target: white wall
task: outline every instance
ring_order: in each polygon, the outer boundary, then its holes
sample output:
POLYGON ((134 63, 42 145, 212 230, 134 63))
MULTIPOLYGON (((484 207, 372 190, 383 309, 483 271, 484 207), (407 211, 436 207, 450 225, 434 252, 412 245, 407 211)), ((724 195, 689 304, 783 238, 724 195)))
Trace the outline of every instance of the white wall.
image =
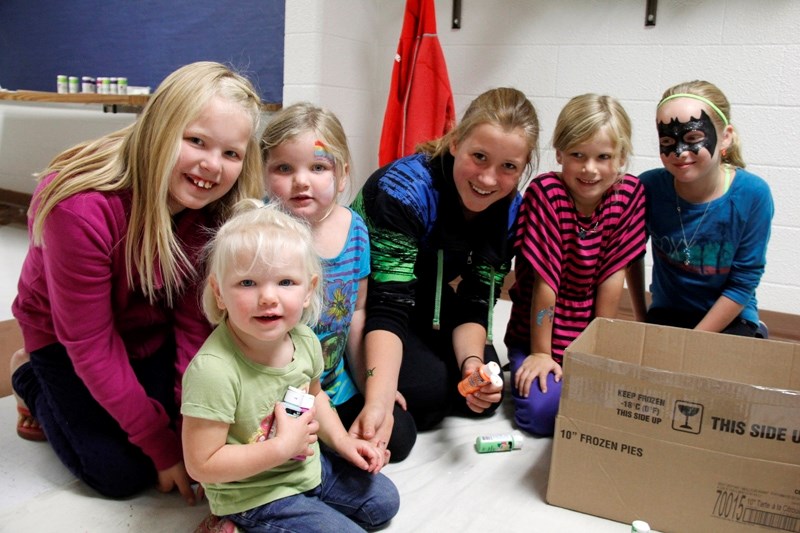
MULTIPOLYGON (((800 160, 795 156, 800 110, 797 103, 800 69, 800 2, 781 0, 757 3, 747 0, 660 1, 655 28, 644 28, 645 0, 462 0, 462 29, 450 29, 452 0, 436 0, 438 25, 459 115, 474 96, 493 86, 510 85, 525 91, 538 109, 543 129, 541 171, 554 168, 552 152, 547 149, 557 112, 570 97, 587 91, 612 94, 621 100, 634 121, 634 174, 659 165, 653 110, 663 90, 678 82, 700 77, 720 85, 733 104, 732 119, 740 131, 749 168, 764 177, 771 185, 776 205, 767 269, 758 292, 762 309, 800 314, 799 256, 796 245, 800 237, 800 160)), ((291 0, 286 2, 285 70, 284 104, 307 99, 336 111, 348 133, 354 161, 353 176, 356 189, 377 165, 377 149, 390 77, 405 6, 404 0, 291 0)), ((134 115, 108 115, 95 110, 24 107, 24 116, 16 104, 0 104, 0 188, 26 192, 34 190, 30 174, 42 168, 56 152, 81 140, 98 136, 128 123, 134 115)))
MULTIPOLYGON (((645 28, 645 0, 462 0, 461 30, 451 30, 452 0, 436 0, 437 23, 459 115, 473 97, 492 86, 511 85, 523 90, 539 110, 542 127, 540 171, 554 168, 553 152, 547 149, 557 113, 570 97, 586 92, 608 93, 620 99, 634 122, 634 156, 630 170, 635 174, 659 164, 653 109, 663 91, 674 83, 700 78, 715 82, 732 102, 732 120, 741 134, 747 167, 769 181, 776 206, 766 272, 758 291, 761 308, 800 315, 800 287, 797 245, 800 238, 800 161, 795 150, 800 113, 797 98, 800 79, 800 2, 777 0, 756 3, 749 0, 660 1, 655 27, 645 28)), ((354 179, 360 183, 377 165, 377 150, 387 91, 405 5, 404 0, 287 0, 284 103, 308 99, 332 109, 341 119, 349 137, 354 157, 354 179)))
MULTIPOLYGON (((395 48, 400 26, 391 27, 395 18, 402 20, 404 1, 388 2, 386 12, 378 2, 370 0, 288 0, 286 4, 286 12, 283 104, 287 105, 299 101, 307 100, 328 108, 337 114, 347 134, 353 162, 351 192, 377 167, 377 150, 385 101, 378 102, 387 91, 377 81, 386 77, 383 72, 376 74, 376 69, 381 57, 388 53, 390 58, 394 55, 393 49, 376 50, 376 46, 384 47, 394 39, 395 48), (389 31, 394 37, 386 36, 380 44, 377 38, 384 31, 389 31), (391 28, 382 30, 388 24, 391 28)), ((388 88, 388 80, 382 83, 388 88)))
POLYGON ((136 115, 128 113, 103 113, 101 105, 56 105, 0 101, 0 188, 29 194, 33 193, 36 183, 33 174, 42 171, 56 154, 67 148, 85 140, 95 138, 129 125, 136 115))

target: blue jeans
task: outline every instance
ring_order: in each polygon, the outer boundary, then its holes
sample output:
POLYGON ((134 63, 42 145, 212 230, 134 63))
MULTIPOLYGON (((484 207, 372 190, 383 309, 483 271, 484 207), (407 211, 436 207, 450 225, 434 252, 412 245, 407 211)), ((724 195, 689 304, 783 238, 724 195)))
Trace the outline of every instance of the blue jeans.
POLYGON ((558 410, 563 380, 555 383, 553 372, 549 373, 547 377, 547 393, 542 392, 537 378, 531 385, 529 396, 524 399, 514 385, 516 373, 530 352, 521 349, 510 347, 508 352, 511 374, 512 393, 515 415, 515 421, 519 428, 529 433, 540 436, 552 436, 554 432, 555 420, 558 410))
POLYGON ((399 494, 394 484, 383 474, 371 474, 357 468, 328 449, 321 445, 322 480, 319 486, 307 492, 283 498, 244 512, 225 516, 248 532, 320 532, 329 531, 338 533, 357 532, 381 527, 394 517, 399 508, 399 494))

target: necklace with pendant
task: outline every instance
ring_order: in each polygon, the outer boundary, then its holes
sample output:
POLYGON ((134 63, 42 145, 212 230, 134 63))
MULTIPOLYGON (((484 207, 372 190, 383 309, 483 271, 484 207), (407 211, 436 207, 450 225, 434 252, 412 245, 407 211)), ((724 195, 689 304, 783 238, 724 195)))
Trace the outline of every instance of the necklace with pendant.
POLYGON ((600 220, 599 217, 592 226, 588 228, 584 228, 580 226, 579 220, 576 224, 578 228, 577 232, 580 239, 584 239, 588 235, 595 234, 598 230, 600 220))
POLYGON ((578 209, 575 200, 567 188, 567 193, 572 203, 572 207, 575 214, 575 219, 576 233, 580 239, 584 239, 588 236, 603 230, 599 226, 605 212, 606 207, 601 207, 606 202, 612 201, 612 206, 618 202, 617 196, 619 184, 623 181, 620 177, 612 186, 609 190, 613 190, 613 197, 608 196, 608 190, 604 195, 599 204, 594 205, 592 214, 587 216, 582 214, 578 209), (581 226, 581 219, 588 219, 589 223, 588 227, 581 226), (592 217, 597 217, 593 224, 591 222, 592 217))
POLYGON ((577 236, 578 234, 579 239, 585 239, 589 235, 596 233, 600 230, 598 228, 602 217, 601 214, 594 212, 588 216, 581 213, 578 209, 574 199, 568 190, 568 194, 572 203, 572 207, 574 214, 574 220, 577 236), (587 227, 583 227, 581 220, 588 220, 587 227), (593 224, 591 221, 594 215, 597 217, 593 224))
POLYGON ((676 193, 676 210, 679 218, 683 239, 684 247, 682 251, 683 259, 683 263, 685 266, 689 266, 691 262, 691 248, 695 243, 696 236, 702 224, 711 202, 706 203, 706 207, 696 227, 693 235, 691 241, 687 241, 682 218, 682 211, 678 202, 677 191, 676 193))
MULTIPOLYGON (((688 267, 691 263, 691 249, 695 243, 698 232, 702 225, 705 217, 713 200, 713 198, 707 202, 704 210, 692 236, 691 240, 687 240, 682 217, 682 212, 677 191, 677 188, 675 188, 676 209, 679 219, 683 240, 684 247, 681 252, 683 259, 683 264, 688 267)), ((730 170, 727 166, 725 170, 726 178, 726 183, 729 179, 730 170)))

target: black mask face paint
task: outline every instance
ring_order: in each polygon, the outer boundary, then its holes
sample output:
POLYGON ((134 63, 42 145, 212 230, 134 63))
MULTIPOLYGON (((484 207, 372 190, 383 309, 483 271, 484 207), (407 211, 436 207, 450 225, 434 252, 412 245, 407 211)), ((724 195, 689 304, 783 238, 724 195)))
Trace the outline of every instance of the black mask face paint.
POLYGON ((665 157, 672 153, 678 156, 688 150, 698 155, 700 148, 706 148, 713 157, 717 141, 716 129, 712 121, 705 111, 701 110, 700 118, 691 117, 688 122, 681 122, 675 117, 667 125, 659 121, 657 128, 660 139, 669 138, 675 140, 674 144, 660 145, 660 151, 665 157), (705 134, 702 139, 692 143, 691 135, 694 131, 705 134))

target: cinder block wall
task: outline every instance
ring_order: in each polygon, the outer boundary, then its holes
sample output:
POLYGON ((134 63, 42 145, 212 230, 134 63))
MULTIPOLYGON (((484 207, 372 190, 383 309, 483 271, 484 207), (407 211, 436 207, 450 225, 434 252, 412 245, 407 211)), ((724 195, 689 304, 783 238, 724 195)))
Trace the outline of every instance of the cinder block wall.
MULTIPOLYGON (((800 233, 800 159, 796 155, 800 117, 797 86, 800 81, 800 3, 787 0, 754 3, 750 0, 700 0, 693 2, 659 2, 655 27, 645 28, 645 0, 507 0, 462 2, 461 30, 451 30, 452 0, 435 0, 438 26, 459 115, 474 96, 492 86, 511 85, 525 91, 540 112, 543 132, 541 171, 555 168, 549 141, 558 111, 571 96, 586 92, 608 93, 620 99, 634 121, 634 156, 630 169, 634 174, 659 165, 653 108, 665 88, 678 82, 702 77, 719 85, 733 103, 732 119, 743 139, 745 158, 750 169, 764 177, 772 187, 776 208, 766 273, 758 292, 762 308, 800 315, 800 287, 797 245, 800 233)), ((337 112, 349 136, 354 158, 355 189, 376 168, 381 123, 405 5, 404 0, 294 0, 286 3, 286 20, 284 104, 307 98, 337 112)))

